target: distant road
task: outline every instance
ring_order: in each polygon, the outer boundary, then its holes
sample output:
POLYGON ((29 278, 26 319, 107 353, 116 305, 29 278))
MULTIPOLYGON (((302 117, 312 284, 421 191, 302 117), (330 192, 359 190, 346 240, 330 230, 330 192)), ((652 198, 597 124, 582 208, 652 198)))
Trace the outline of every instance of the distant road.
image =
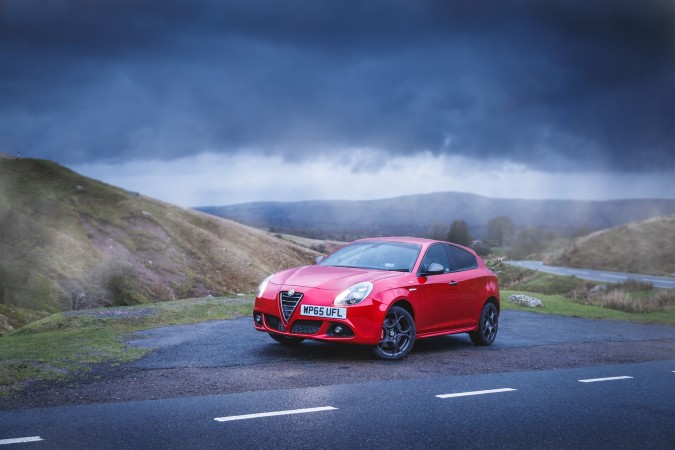
POLYGON ((575 276, 579 278, 584 279, 609 283, 620 283, 630 279, 651 283, 654 287, 670 289, 675 289, 675 278, 671 277, 656 276, 600 270, 584 269, 573 268, 544 265, 542 261, 505 261, 505 263, 512 265, 529 269, 565 276, 575 276))

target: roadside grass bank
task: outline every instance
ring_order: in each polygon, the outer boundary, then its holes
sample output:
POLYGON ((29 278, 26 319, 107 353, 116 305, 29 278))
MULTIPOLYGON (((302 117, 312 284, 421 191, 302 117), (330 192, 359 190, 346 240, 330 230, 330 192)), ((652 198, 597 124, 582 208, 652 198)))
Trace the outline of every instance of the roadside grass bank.
POLYGON ((608 284, 585 280, 572 276, 561 276, 508 265, 497 260, 487 261, 491 269, 499 278, 502 301, 502 308, 585 318, 616 320, 625 320, 637 322, 675 325, 675 290, 656 289, 650 284, 630 280, 624 283, 608 284), (535 297, 543 301, 544 308, 530 308, 507 302, 508 297, 514 294, 523 294, 535 297))
MULTIPOLYGON (((29 386, 53 380, 69 380, 99 363, 120 364, 142 358, 151 350, 129 346, 124 342, 133 332, 166 326, 236 318, 252 315, 253 297, 202 298, 120 307, 79 310, 55 314, 31 323, 0 337, 0 396, 8 396, 29 386)), ((672 294, 642 284, 608 285, 533 271, 497 263, 490 267, 499 276, 503 309, 586 318, 675 325, 675 300, 672 294), (539 298, 545 305, 541 308, 529 308, 510 303, 506 300, 512 294, 525 294, 539 298)))
POLYGON ((501 289, 501 307, 505 310, 525 311, 544 314, 552 314, 572 317, 611 320, 622 320, 643 323, 675 325, 675 307, 671 307, 665 311, 641 313, 635 312, 626 312, 610 308, 579 303, 573 299, 560 295, 543 294, 536 292, 520 290, 507 290, 501 289), (508 297, 515 294, 522 294, 535 297, 541 300, 545 306, 535 308, 518 305, 507 301, 508 297))
POLYGON ((143 357, 149 350, 129 346, 124 342, 132 332, 171 325, 196 323, 212 320, 223 320, 252 315, 253 299, 249 296, 234 298, 216 298, 212 297, 165 302, 133 306, 72 311, 55 314, 27 325, 0 337, 0 396, 6 396, 25 387, 25 382, 36 382, 67 378, 89 369, 92 364, 105 363, 119 364, 143 357))

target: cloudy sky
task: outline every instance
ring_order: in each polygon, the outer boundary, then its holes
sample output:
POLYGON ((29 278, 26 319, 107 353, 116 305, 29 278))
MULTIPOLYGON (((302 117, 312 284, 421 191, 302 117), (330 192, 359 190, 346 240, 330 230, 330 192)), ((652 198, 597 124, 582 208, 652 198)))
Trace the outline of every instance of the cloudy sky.
POLYGON ((437 191, 464 191, 495 197, 600 199, 634 197, 675 198, 675 3, 671 0, 465 0, 335 0, 180 0, 0 0, 0 153, 50 159, 86 175, 183 206, 216 205, 262 200, 367 199, 437 191))

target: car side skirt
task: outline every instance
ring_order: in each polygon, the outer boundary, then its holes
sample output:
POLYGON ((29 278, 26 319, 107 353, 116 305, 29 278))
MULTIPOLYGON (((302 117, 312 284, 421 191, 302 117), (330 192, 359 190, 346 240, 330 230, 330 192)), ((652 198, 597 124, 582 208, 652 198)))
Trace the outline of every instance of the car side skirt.
POLYGON ((423 333, 418 333, 416 336, 416 340, 428 338, 441 336, 448 335, 465 333, 472 332, 477 330, 477 326, 472 327, 468 327, 450 330, 445 330, 423 333))

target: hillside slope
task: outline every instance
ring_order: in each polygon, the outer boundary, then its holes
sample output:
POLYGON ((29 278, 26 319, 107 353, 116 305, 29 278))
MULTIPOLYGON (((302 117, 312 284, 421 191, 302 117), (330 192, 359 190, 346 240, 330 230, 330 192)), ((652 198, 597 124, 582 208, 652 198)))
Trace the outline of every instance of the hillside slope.
POLYGON ((317 254, 308 249, 240 224, 195 211, 180 208, 87 178, 49 161, 29 159, 0 158, 0 327, 18 324, 22 316, 101 305, 121 305, 199 296, 252 291, 263 278, 274 271, 311 262, 317 254))
POLYGON ((655 275, 670 275, 675 274, 675 215, 671 215, 600 231, 578 239, 560 252, 546 259, 547 264, 584 268, 601 269, 624 272, 641 273, 655 275))
POLYGON ((487 223, 496 216, 509 216, 518 227, 539 227, 550 230, 561 236, 572 236, 582 228, 595 230, 604 229, 663 215, 675 214, 675 199, 636 199, 601 201, 563 200, 534 200, 490 198, 472 194, 452 192, 435 193, 365 201, 336 201, 262 202, 223 206, 205 206, 196 209, 253 226, 283 232, 325 239, 351 240, 355 237, 371 235, 427 235, 433 223, 449 224, 455 220, 463 220, 467 222, 473 237, 485 237, 487 223))

